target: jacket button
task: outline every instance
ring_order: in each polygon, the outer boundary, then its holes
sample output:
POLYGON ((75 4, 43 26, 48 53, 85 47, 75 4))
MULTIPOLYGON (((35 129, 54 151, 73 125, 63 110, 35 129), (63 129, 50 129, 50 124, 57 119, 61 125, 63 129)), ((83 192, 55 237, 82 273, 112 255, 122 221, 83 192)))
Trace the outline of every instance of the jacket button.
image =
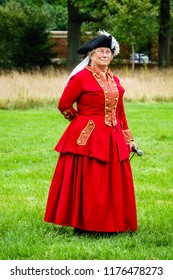
POLYGON ((93 122, 91 121, 88 122, 90 123, 88 124, 93 125, 93 122))

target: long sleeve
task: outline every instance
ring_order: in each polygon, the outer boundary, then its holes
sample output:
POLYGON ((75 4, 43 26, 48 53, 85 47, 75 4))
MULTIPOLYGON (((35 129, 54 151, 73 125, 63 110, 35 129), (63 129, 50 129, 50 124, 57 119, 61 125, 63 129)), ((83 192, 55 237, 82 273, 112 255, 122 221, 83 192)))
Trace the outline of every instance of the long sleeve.
POLYGON ((75 76, 71 78, 64 90, 58 104, 58 108, 64 116, 66 119, 71 120, 76 116, 77 112, 78 111, 74 108, 74 104, 76 101, 80 96, 82 92, 81 89, 81 83, 80 79, 75 76))
POLYGON ((134 138, 132 133, 128 126, 128 121, 127 123, 126 115, 124 107, 123 97, 120 104, 120 121, 123 133, 124 133, 124 136, 127 144, 128 144, 132 141, 134 141, 134 138))

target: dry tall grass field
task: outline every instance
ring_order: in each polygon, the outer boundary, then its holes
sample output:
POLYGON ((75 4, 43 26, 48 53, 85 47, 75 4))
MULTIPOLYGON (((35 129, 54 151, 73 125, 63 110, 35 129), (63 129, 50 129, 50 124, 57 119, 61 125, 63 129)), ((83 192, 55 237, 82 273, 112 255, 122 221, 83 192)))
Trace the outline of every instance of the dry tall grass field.
MULTIPOLYGON (((24 109, 56 102, 61 95, 68 75, 68 72, 50 69, 44 72, 26 73, 13 72, 9 73, 1 73, 0 78, 0 109, 17 108, 22 108, 24 109)), ((114 74, 120 78, 122 84, 126 91, 125 95, 125 99, 131 101, 173 101, 173 69, 162 70, 142 68, 133 72, 129 69, 113 69, 114 74)))

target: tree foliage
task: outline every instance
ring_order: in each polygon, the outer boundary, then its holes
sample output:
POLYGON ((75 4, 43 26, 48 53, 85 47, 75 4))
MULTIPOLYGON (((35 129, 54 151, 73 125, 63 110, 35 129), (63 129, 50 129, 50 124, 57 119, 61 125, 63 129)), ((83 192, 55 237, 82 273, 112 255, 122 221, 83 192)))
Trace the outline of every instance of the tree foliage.
POLYGON ((20 69, 32 69, 36 67, 42 68, 50 64, 51 64, 51 58, 55 55, 52 51, 52 43, 49 38, 49 33, 47 29, 48 26, 46 18, 43 12, 37 7, 25 5, 18 2, 18 4, 14 1, 10 1, 6 6, 0 8, 0 68, 3 69, 15 68, 20 69))
MULTIPOLYGON (((102 9, 99 10, 100 15, 103 15, 104 17, 102 21, 98 23, 85 23, 82 27, 86 31, 89 25, 91 31, 92 30, 105 29, 112 34, 117 38, 119 42, 128 44, 132 46, 132 51, 143 52, 150 54, 150 48, 153 43, 157 45, 159 31, 162 27, 162 35, 164 31, 163 40, 158 42, 159 46, 159 50, 165 43, 164 52, 161 50, 162 56, 167 47, 167 60, 170 59, 171 49, 168 55, 168 51, 170 43, 165 39, 169 32, 169 40, 171 40, 171 34, 173 35, 173 27, 172 29, 172 33, 170 27, 173 22, 173 4, 170 0, 130 0, 106 0, 101 2, 102 9), (169 25, 166 14, 159 19, 159 7, 161 2, 163 10, 163 5, 166 6, 169 1, 170 3, 169 11, 172 16, 169 19, 169 25), (162 22, 165 22, 165 30, 163 31, 162 22)), ((86 12, 88 8, 87 4, 94 7, 97 5, 97 1, 91 0, 86 3, 82 8, 86 12)), ((73 3, 79 7, 79 1, 72 0, 73 3)), ((93 14, 94 9, 91 9, 93 14)), ((166 58, 163 59, 166 61, 166 58)))
MULTIPOLYGON (((73 68, 78 62, 80 58, 76 53, 77 48, 85 41, 80 40, 86 31, 91 31, 94 37, 99 29, 103 29, 112 34, 116 37, 120 44, 124 43, 133 46, 137 52, 147 52, 149 55, 151 42, 159 42, 160 54, 164 54, 161 48, 161 43, 165 42, 165 50, 168 45, 168 41, 162 39, 158 40, 159 36, 164 34, 163 25, 164 15, 161 21, 161 12, 159 12, 160 3, 165 3, 170 2, 169 12, 170 12, 169 24, 164 24, 167 31, 169 25, 169 42, 170 50, 168 56, 173 55, 173 42, 173 26, 173 1, 169 0, 102 0, 99 1, 95 0, 24 0, 0 0, 0 52, 0 65, 9 65, 14 62, 16 68, 21 58, 25 61, 25 65, 29 65, 27 59, 31 61, 34 66, 34 57, 38 57, 38 53, 42 54, 45 52, 44 58, 50 56, 50 44, 48 40, 48 30, 68 30, 68 42, 67 63, 68 69, 73 68), (16 59, 16 54, 21 50, 21 56, 16 59), (33 46, 33 42, 39 46, 38 49, 33 46), (27 57, 24 50, 27 50, 27 57), (35 51, 35 55, 31 56, 35 51), (44 44, 43 48, 40 46, 44 44), (4 55, 4 49, 6 50, 4 55)), ((42 64, 42 59, 40 58, 39 64, 42 64)), ((162 58, 162 62, 166 60, 162 58)))
MULTIPOLYGON (((89 29, 95 32, 100 29, 104 29, 112 34, 122 43, 133 45, 136 49, 138 51, 143 47, 148 45, 151 40, 157 40, 158 28, 158 24, 157 20, 158 14, 158 5, 153 4, 150 0, 131 0, 133 1, 125 0, 106 0, 98 1, 92 0, 86 1, 83 5, 82 1, 76 0, 71 0, 67 2, 69 2, 78 9, 78 14, 86 16, 89 12, 91 18, 91 16, 101 20, 97 21, 87 20, 83 21, 84 24, 80 27, 80 31, 89 29)), ((73 51, 73 57, 76 55, 73 51)), ((71 38, 76 35, 74 33, 71 38)), ((72 42, 72 40, 69 41, 72 42)))
POLYGON ((85 3, 81 3, 81 1, 68 0, 67 2, 68 12, 68 47, 67 64, 67 68, 70 69, 74 67, 78 62, 79 61, 79 57, 76 52, 76 51, 80 45, 81 41, 81 27, 82 23, 87 22, 99 22, 103 20, 103 13, 98 13, 100 5, 106 1, 99 1, 99 4, 95 5, 97 1, 91 0, 86 1, 85 3))

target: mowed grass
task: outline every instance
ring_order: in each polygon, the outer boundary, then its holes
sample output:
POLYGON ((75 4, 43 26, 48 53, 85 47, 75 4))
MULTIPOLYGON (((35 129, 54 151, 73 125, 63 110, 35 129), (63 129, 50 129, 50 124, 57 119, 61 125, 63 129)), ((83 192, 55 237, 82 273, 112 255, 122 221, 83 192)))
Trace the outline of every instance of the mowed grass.
POLYGON ((169 102, 164 103, 160 102, 126 102, 125 106, 130 127, 134 135, 139 148, 143 150, 144 155, 140 157, 134 156, 131 161, 135 184, 139 228, 135 234, 125 233, 115 236, 105 237, 96 235, 74 236, 72 228, 62 227, 43 222, 45 207, 50 184, 57 161, 58 155, 53 149, 66 127, 68 123, 58 111, 55 104, 40 108, 25 110, 0 110, 0 117, 0 170, 1 178, 0 182, 1 196, 1 226, 0 257, 4 260, 22 260, 26 259, 35 260, 91 260, 95 259, 118 260, 171 260, 173 256, 173 156, 173 103, 169 102))

